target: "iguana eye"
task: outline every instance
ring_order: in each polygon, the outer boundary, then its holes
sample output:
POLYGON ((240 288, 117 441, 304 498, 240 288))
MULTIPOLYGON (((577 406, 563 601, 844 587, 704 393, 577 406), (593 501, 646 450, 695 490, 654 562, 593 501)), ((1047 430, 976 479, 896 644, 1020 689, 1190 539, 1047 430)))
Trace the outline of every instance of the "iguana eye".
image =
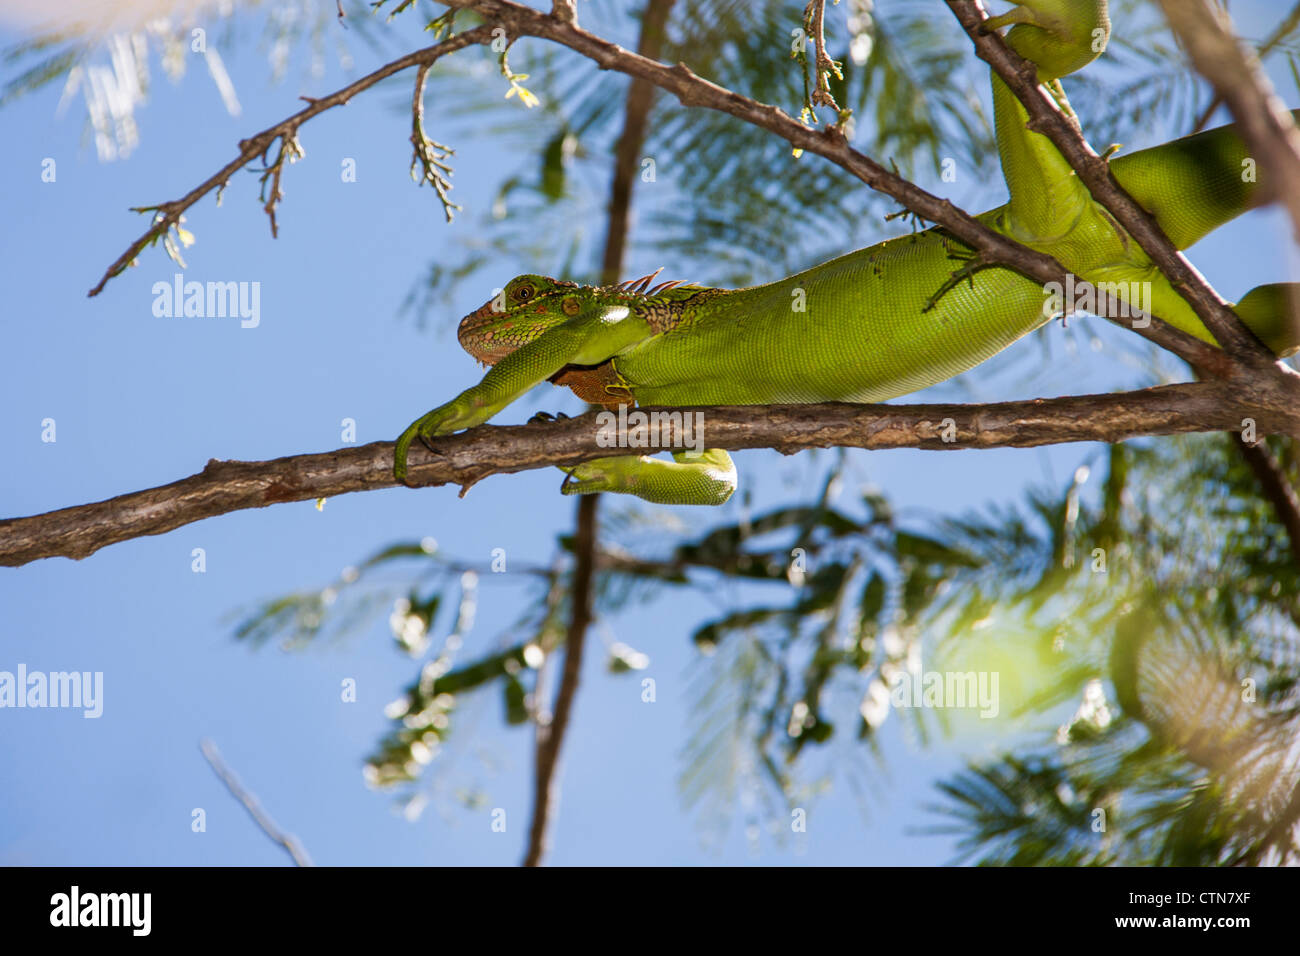
POLYGON ((535 289, 531 284, 524 284, 517 288, 513 293, 513 297, 520 302, 524 302, 530 299, 534 295, 535 289))

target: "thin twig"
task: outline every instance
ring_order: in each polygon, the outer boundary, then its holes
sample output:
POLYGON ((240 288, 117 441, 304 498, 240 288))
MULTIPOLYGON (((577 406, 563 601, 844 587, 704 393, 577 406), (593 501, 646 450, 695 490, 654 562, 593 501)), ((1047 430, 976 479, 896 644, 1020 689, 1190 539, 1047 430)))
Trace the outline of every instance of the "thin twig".
MULTIPOLYGON (((281 141, 280 160, 285 159, 286 143, 296 143, 298 131, 302 124, 328 109, 345 104, 356 94, 411 66, 431 64, 444 55, 471 45, 490 42, 492 26, 485 24, 397 59, 327 96, 309 101, 308 107, 239 143, 239 155, 213 175, 179 199, 136 209, 155 212, 154 221, 148 230, 128 247, 112 264, 88 294, 93 297, 99 294, 110 280, 126 269, 144 249, 160 240, 170 228, 179 224, 182 214, 214 189, 220 194, 234 174, 258 157, 264 158, 277 139, 281 141)), ((273 173, 271 196, 266 210, 271 217, 273 234, 275 230, 274 207, 280 195, 278 162, 264 171, 263 180, 273 173)))
POLYGON ((827 106, 839 113, 840 108, 829 89, 829 76, 833 75, 842 81, 841 65, 830 57, 826 51, 824 35, 824 16, 825 0, 810 0, 805 9, 804 18, 805 29, 810 35, 814 43, 815 55, 815 88, 811 93, 811 106, 827 106))
POLYGON ((449 199, 448 193, 452 187, 450 180, 453 171, 447 160, 454 154, 454 150, 429 138, 424 127, 424 92, 430 64, 421 64, 418 69, 414 87, 412 107, 412 130, 411 137, 414 153, 410 169, 412 178, 422 185, 426 182, 432 186, 440 200, 448 223, 453 222, 453 210, 461 210, 460 206, 449 199), (416 176, 417 165, 422 168, 422 176, 416 176))
POLYGON ((225 764, 213 741, 205 738, 199 743, 202 753, 216 774, 232 795, 242 804, 254 821, 271 840, 281 846, 299 867, 314 866, 305 848, 297 838, 280 830, 262 807, 257 797, 245 789, 233 771, 225 764))

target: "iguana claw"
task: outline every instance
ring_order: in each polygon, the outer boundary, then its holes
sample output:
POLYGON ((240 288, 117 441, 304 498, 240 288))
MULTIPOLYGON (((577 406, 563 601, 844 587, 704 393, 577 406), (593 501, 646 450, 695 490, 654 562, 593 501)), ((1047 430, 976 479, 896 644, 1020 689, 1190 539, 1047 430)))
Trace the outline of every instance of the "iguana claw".
POLYGON ((587 494, 599 492, 614 491, 631 492, 635 482, 628 480, 628 458, 604 458, 586 461, 565 470, 566 476, 560 488, 563 495, 587 494))
POLYGON ((410 425, 399 437, 395 445, 393 475, 398 482, 407 484, 408 458, 410 445, 417 437, 431 451, 438 452, 430 443, 430 439, 480 424, 487 416, 483 409, 465 403, 459 398, 430 411, 410 425))

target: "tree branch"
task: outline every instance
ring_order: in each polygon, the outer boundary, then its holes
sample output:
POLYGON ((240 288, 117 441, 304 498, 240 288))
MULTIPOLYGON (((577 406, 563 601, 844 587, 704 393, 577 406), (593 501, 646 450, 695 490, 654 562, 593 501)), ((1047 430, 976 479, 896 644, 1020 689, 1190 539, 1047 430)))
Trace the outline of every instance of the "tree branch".
MULTIPOLYGON (((1114 442, 1141 436, 1241 429, 1246 418, 1254 421, 1257 433, 1300 436, 1300 404, 1270 404, 1235 382, 1208 381, 1113 394, 1076 396, 978 405, 938 404, 863 405, 846 403, 671 408, 665 414, 701 412, 708 446, 725 449, 772 448, 787 454, 814 447, 949 449, 1035 446, 1076 441, 1114 442)), ((202 472, 171 484, 44 514, 0 521, 0 565, 17 566, 44 557, 84 558, 108 544, 169 531, 204 518, 234 511, 393 486, 391 441, 261 462, 210 461, 202 472)), ((520 426, 484 426, 437 440, 437 454, 418 446, 412 449, 409 480, 422 485, 461 484, 465 490, 486 476, 578 462, 612 453, 598 442, 596 412, 578 418, 520 426)))
POLYGON ((589 495, 579 501, 574 545, 576 559, 570 605, 570 619, 566 634, 563 671, 550 722, 538 726, 533 812, 527 849, 523 863, 525 867, 539 867, 549 847, 550 821, 559 796, 558 760, 580 680, 586 633, 591 619, 596 540, 596 522, 598 495, 589 495))
POLYGON ((1289 113, 1275 94, 1258 58, 1248 54, 1231 30, 1231 22, 1226 12, 1213 9, 1203 0, 1159 0, 1166 19, 1198 72, 1208 79, 1234 116, 1243 139, 1258 162, 1261 184, 1268 198, 1282 202, 1289 212, 1295 237, 1300 240, 1300 133, 1289 113))
MULTIPOLYGON (((238 156, 213 175, 179 199, 165 202, 155 207, 139 207, 155 211, 153 225, 118 257, 87 295, 97 296, 110 280, 126 269, 144 249, 162 239, 171 227, 179 225, 183 213, 211 191, 223 189, 235 173, 258 157, 265 157, 277 139, 286 144, 293 142, 301 125, 326 110, 345 104, 355 95, 394 74, 413 66, 427 67, 444 55, 474 44, 491 42, 491 25, 483 25, 397 59, 325 97, 311 100, 306 108, 251 137, 240 142, 238 156)), ((279 197, 279 173, 274 171, 270 197, 265 208, 271 218, 274 232, 274 209, 279 197)))

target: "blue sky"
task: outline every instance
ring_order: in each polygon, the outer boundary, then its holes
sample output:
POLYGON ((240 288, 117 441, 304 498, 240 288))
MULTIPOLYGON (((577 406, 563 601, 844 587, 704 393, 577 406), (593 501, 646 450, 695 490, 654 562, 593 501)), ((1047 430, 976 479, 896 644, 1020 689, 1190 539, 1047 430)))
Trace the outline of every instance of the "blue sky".
MULTIPOLYGON (((298 94, 322 94, 347 81, 332 59, 324 78, 309 79, 297 60, 283 83, 271 84, 260 53, 224 51, 245 111, 232 119, 197 63, 177 85, 156 77, 148 104, 137 113, 142 144, 127 161, 100 163, 85 136, 80 102, 57 115, 58 84, 0 109, 0 264, 7 292, 0 343, 0 517, 33 514, 169 482, 200 470, 209 458, 263 459, 339 446, 342 419, 355 419, 358 443, 394 438, 410 420, 474 382, 481 373, 449 334, 454 320, 486 299, 492 289, 469 287, 424 330, 399 310, 412 282, 434 259, 455 257, 512 160, 487 135, 458 137, 456 196, 468 213, 448 228, 431 194, 409 181, 409 77, 379 88, 305 126, 306 159, 287 170, 278 241, 271 239, 251 173, 239 173, 218 209, 209 197, 190 212, 189 279, 260 282, 261 325, 242 330, 237 320, 156 318, 151 288, 178 270, 156 249, 93 300, 84 294, 145 223, 126 209, 181 195, 228 160, 236 141, 296 110, 298 94), (356 159, 357 182, 341 182, 342 159, 356 159), (41 441, 44 419, 56 420, 57 442, 41 441), (41 182, 44 159, 57 161, 56 181, 41 182)), ((0 669, 103 671, 104 716, 91 721, 70 710, 0 710, 0 864, 284 864, 288 858, 250 822, 199 755, 198 740, 208 736, 273 817, 323 864, 516 864, 523 853, 532 780, 531 733, 503 727, 497 695, 465 704, 449 747, 428 769, 431 804, 414 823, 397 813, 393 795, 365 787, 361 762, 389 727, 381 711, 414 677, 419 663, 396 652, 384 614, 363 635, 300 652, 247 648, 232 639, 232 615, 260 598, 322 585, 388 542, 433 536, 446 553, 485 564, 498 546, 518 565, 547 563, 574 513, 552 470, 486 479, 461 500, 454 489, 389 490, 235 513, 108 548, 79 563, 57 558, 0 572, 0 669), (492 832, 491 809, 506 809, 507 832, 492 832), (207 832, 191 832, 193 809, 206 810, 207 832), (192 549, 205 549, 206 573, 191 571, 192 549), (341 702, 340 683, 354 679, 357 702, 341 702), (481 791, 481 804, 466 809, 456 794, 481 791)), ((703 838, 700 813, 684 808, 677 783, 700 660, 688 637, 711 614, 746 595, 662 594, 599 623, 564 756, 563 794, 550 861, 556 864, 942 864, 954 854, 950 839, 920 835, 935 780, 1013 740, 1022 729, 1004 723, 923 749, 894 718, 883 731, 883 762, 864 764, 875 784, 864 797, 840 781, 811 804, 807 834, 747 842, 743 804, 719 841, 703 838), (642 703, 638 678, 606 674, 601 640, 620 640, 650 655, 658 701, 642 703)), ((903 509, 948 513, 1015 498, 1028 482, 1063 483, 1094 446, 1017 451, 852 453, 851 485, 876 484, 903 509)), ((1262 282, 1292 278, 1280 216, 1270 211, 1247 215, 1193 249, 1192 260, 1229 299, 1262 282)), ((1018 343, 1017 374, 978 378, 981 398, 1060 394, 1133 382, 1110 348, 1119 333, 1098 327, 1099 350, 1056 348, 1048 365, 1033 341, 1018 343)), ((736 458, 758 509, 807 491, 828 460, 745 451, 736 458)), ((523 608, 524 584, 507 573, 480 581, 478 618, 458 659, 489 652, 523 608)), ((522 422, 536 407, 577 409, 549 390, 498 419, 522 422)), ((976 210, 1002 201, 999 183, 953 193, 976 210)), ((1270 21, 1267 2, 1233 5, 1248 34, 1270 21)), ((685 528, 737 517, 738 502, 719 514, 675 509, 685 528)), ((542 265, 519 257, 492 266, 491 285, 542 265)), ((352 36, 357 76, 383 61, 352 36)), ((647 273, 659 263, 632 259, 627 274, 647 273)))

